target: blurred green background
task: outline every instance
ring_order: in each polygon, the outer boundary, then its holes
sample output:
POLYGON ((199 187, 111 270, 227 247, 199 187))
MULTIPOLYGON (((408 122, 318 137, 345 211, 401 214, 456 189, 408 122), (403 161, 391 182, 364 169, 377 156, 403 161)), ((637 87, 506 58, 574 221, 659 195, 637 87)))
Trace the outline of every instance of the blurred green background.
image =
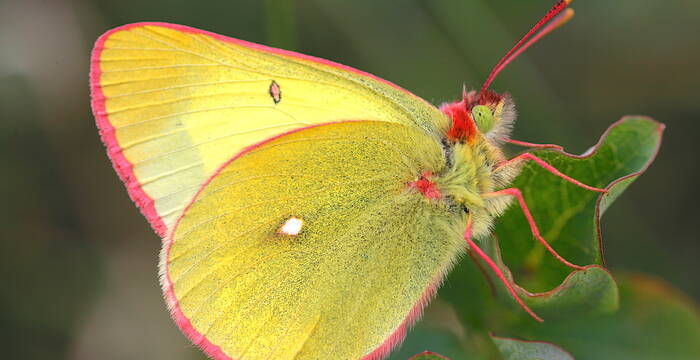
MULTIPOLYGON (((163 21, 183 24, 255 42, 296 50, 359 68, 399 84, 435 104, 458 98, 463 84, 477 88, 500 56, 552 5, 553 0, 468 0, 342 1, 315 0, 283 1, 176 1, 0 0, 0 146, 2 203, 0 257, 0 335, 3 359, 202 359, 202 354, 186 341, 168 317, 157 281, 157 257, 161 242, 135 208, 113 170, 99 140, 89 106, 88 76, 90 47, 100 34, 121 24, 140 21, 163 21)), ((606 214, 603 219, 606 259, 612 270, 637 270, 657 275, 694 298, 700 300, 698 228, 700 210, 696 204, 700 169, 693 145, 700 128, 699 69, 700 2, 693 0, 580 0, 572 3, 577 13, 574 21, 532 48, 499 76, 492 89, 511 92, 520 111, 514 138, 534 142, 559 143, 575 154, 587 150, 610 124, 626 114, 647 114, 668 125, 658 160, 606 214)))

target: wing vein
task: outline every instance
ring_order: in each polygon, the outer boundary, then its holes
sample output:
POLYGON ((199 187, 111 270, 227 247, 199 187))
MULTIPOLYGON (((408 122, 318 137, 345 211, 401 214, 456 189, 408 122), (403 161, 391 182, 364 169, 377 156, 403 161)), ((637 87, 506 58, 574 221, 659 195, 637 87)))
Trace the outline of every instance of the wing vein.
POLYGON ((146 90, 125 93, 117 95, 113 95, 108 98, 112 99, 119 98, 136 95, 140 95, 170 90, 191 88, 201 86, 224 85, 231 84, 246 83, 269 82, 271 79, 253 79, 249 80, 231 80, 215 81, 194 83, 177 85, 159 88, 155 88, 146 90))

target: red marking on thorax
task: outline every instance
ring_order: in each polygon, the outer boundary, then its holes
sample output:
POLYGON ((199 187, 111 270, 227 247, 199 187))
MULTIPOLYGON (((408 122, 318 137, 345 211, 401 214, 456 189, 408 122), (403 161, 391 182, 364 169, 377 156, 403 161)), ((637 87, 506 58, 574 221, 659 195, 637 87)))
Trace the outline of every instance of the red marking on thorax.
POLYGON ((458 142, 472 142, 478 131, 475 123, 471 116, 471 109, 475 104, 474 93, 472 92, 468 93, 464 91, 462 100, 451 103, 445 103, 439 109, 448 116, 452 121, 452 125, 446 135, 450 140, 458 142))
POLYGON ((429 172, 425 172, 420 179, 416 181, 409 184, 409 185, 414 187, 420 191, 424 196, 430 199, 437 199, 442 197, 441 192, 436 187, 434 182, 428 179, 433 175, 429 172))

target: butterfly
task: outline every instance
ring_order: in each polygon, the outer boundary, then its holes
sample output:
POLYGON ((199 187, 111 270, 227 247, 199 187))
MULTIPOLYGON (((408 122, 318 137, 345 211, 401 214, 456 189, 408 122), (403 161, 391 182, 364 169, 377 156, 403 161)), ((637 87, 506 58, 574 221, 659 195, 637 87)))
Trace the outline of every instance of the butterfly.
POLYGON ((533 318, 541 319, 521 301, 501 271, 478 246, 478 239, 488 236, 495 219, 516 199, 531 224, 533 234, 556 258, 573 268, 581 269, 558 255, 540 235, 519 189, 508 187, 526 161, 532 161, 576 185, 598 192, 606 191, 579 183, 528 152, 507 160, 500 147, 504 142, 537 146, 508 139, 516 115, 511 97, 488 89, 498 73, 527 47, 572 17, 568 1, 560 1, 499 62, 479 91, 463 91, 461 100, 436 107, 400 87, 376 76, 330 61, 243 41, 180 25, 161 23, 133 23, 102 34, 93 49, 90 78, 93 112, 109 156, 128 193, 163 241, 160 270, 163 293, 172 317, 185 335, 214 359, 255 359, 384 358, 403 338, 409 325, 417 318, 457 259, 469 250, 483 259, 503 282, 511 294, 533 318))

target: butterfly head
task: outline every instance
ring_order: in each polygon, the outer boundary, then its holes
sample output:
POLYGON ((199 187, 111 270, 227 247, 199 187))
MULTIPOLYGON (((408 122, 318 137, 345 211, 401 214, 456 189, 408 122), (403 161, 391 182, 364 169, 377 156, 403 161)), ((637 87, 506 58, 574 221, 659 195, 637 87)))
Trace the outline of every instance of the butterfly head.
POLYGON ((513 104, 508 94, 499 94, 490 90, 480 93, 464 89, 461 101, 443 104, 440 108, 452 121, 451 127, 447 133, 447 138, 454 142, 471 143, 477 139, 484 137, 493 142, 499 143, 507 139, 515 119, 515 113, 513 104))

